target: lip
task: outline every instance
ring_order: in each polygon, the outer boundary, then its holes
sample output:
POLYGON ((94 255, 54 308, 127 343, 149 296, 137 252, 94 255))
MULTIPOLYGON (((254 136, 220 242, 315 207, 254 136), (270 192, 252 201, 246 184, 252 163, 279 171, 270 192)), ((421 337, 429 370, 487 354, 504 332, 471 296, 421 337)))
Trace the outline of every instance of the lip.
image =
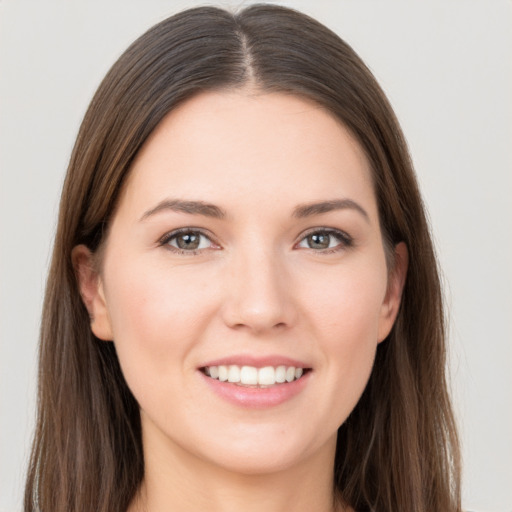
POLYGON ((252 366, 257 368, 261 368, 267 366, 293 366, 297 368, 311 368, 311 365, 302 361, 284 356, 277 355, 261 356, 253 356, 245 354, 239 354, 209 361, 202 365, 200 368, 223 365, 227 366, 231 365, 246 366, 252 366))
POLYGON ((292 399, 305 389, 313 372, 308 370, 301 378, 289 383, 284 383, 266 387, 248 387, 233 383, 223 382, 209 377, 201 370, 205 367, 225 365, 252 366, 258 368, 269 366, 290 366, 311 370, 311 366, 299 360, 281 356, 256 357, 247 355, 238 355, 209 361, 197 369, 198 373, 210 390, 223 400, 238 407, 250 409, 263 409, 275 407, 292 399))
POLYGON ((224 382, 209 377, 200 371, 197 371, 211 391, 224 400, 239 407, 253 409, 262 409, 275 407, 290 400, 304 390, 310 378, 311 372, 308 372, 299 379, 289 383, 284 383, 262 388, 258 387, 247 387, 232 383, 224 382))

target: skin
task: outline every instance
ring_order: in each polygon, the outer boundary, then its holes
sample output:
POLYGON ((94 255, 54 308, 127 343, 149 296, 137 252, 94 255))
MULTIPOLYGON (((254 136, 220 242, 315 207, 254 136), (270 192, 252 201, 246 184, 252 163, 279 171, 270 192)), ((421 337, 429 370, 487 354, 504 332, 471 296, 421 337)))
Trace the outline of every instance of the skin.
POLYGON ((395 246, 395 267, 388 270, 369 164, 359 145, 336 119, 312 102, 285 94, 238 91, 201 93, 170 113, 160 124, 137 156, 113 219, 99 265, 85 246, 76 247, 73 254, 83 298, 92 318, 91 327, 97 337, 115 343, 125 378, 141 408, 146 471, 143 485, 131 507, 131 511, 200 510, 332 511, 337 506, 333 501, 333 465, 337 430, 357 403, 368 380, 378 343, 388 335, 397 314, 407 265, 407 252, 403 243, 395 246), (235 354, 288 356, 305 362, 312 368, 302 392, 277 406, 255 410, 232 404, 212 392, 198 368, 209 361, 235 354), (208 202, 226 211, 223 218, 156 207, 168 199, 208 202), (179 228, 193 228, 204 233, 198 251, 178 252, 176 238, 162 242, 164 236, 179 228), (355 204, 299 218, 293 212, 299 205, 349 198, 355 204), (329 249, 313 245, 306 235, 323 230, 329 249), (326 236, 325 229, 340 230, 351 242, 334 235, 326 236))

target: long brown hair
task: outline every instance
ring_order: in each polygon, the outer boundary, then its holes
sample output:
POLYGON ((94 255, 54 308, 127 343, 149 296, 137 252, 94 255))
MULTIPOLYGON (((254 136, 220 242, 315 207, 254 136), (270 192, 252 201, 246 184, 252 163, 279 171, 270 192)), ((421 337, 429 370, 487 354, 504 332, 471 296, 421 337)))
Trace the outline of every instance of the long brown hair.
POLYGON ((456 512, 460 510, 460 471, 458 441, 445 378, 445 328, 437 264, 423 207, 404 137, 389 103, 367 67, 346 43, 320 23, 298 12, 278 6, 255 5, 235 14, 213 7, 193 8, 160 22, 131 45, 109 71, 93 99, 80 128, 63 188, 57 232, 47 285, 41 329, 38 420, 25 494, 25 511, 58 512, 125 512, 143 479, 144 465, 138 405, 123 379, 113 343, 101 342, 91 333, 89 315, 82 303, 71 259, 72 248, 83 243, 95 252, 100 247, 134 157, 163 117, 182 102, 201 91, 241 87, 250 83, 262 91, 278 91, 310 98, 334 114, 356 137, 371 163, 382 228, 387 244, 406 243, 409 253, 409 266, 400 313, 389 337, 378 346, 374 368, 362 398, 339 431, 334 472, 335 486, 345 502, 358 511, 456 512))

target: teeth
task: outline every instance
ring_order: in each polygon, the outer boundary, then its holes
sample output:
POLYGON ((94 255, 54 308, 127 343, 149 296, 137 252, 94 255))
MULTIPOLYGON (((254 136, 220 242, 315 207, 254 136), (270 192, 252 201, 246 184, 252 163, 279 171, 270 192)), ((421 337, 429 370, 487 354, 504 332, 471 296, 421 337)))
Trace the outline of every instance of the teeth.
POLYGON ((278 383, 284 383, 286 379, 286 367, 284 366, 278 366, 276 369, 275 376, 277 384, 278 383))
MULTIPOLYGON (((218 369, 218 377, 219 381, 227 381, 228 379, 228 367, 226 366, 219 366, 218 369)), ((211 369, 215 367, 210 367, 210 373, 210 374, 214 373, 211 371, 211 369)))
POLYGON ((258 385, 258 371, 255 367, 243 366, 240 372, 240 379, 241 383, 248 385, 258 385))
POLYGON ((204 368, 204 373, 214 379, 224 382, 236 383, 249 386, 270 386, 287 382, 291 382, 300 378, 304 373, 303 368, 290 366, 291 367, 282 366, 274 367, 270 366, 259 368, 248 366, 228 365, 230 366, 221 365, 219 366, 212 366, 204 368))
POLYGON ((240 369, 239 367, 235 365, 230 365, 228 371, 228 382, 232 383, 236 383, 240 382, 240 369))
POLYGON ((270 366, 266 367, 258 369, 258 384, 261 385, 268 385, 266 386, 274 385, 276 381, 275 376, 275 369, 270 366))

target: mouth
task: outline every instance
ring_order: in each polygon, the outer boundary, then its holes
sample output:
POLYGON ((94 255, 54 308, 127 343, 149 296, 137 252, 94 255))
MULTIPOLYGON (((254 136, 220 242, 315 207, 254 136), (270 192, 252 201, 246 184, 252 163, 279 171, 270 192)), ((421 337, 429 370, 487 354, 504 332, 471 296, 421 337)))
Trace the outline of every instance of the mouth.
POLYGON ((201 372, 208 377, 217 381, 230 383, 241 387, 260 388, 265 388, 289 384, 302 378, 312 370, 308 368, 281 365, 277 366, 266 366, 262 367, 231 365, 213 365, 200 368, 201 372))

